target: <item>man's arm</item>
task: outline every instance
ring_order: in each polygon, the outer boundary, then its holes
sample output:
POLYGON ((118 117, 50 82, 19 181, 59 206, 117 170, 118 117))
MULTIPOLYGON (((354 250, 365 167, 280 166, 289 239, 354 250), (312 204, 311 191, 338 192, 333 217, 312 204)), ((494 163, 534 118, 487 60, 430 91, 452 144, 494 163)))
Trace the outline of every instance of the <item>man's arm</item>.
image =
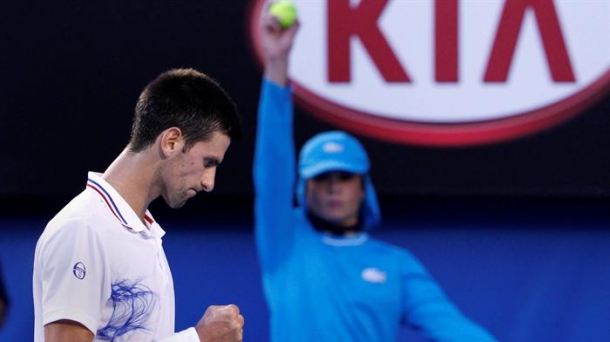
POLYGON ((45 341, 92 341, 98 325, 102 304, 99 298, 109 298, 111 290, 110 279, 111 272, 102 243, 96 230, 84 220, 72 219, 59 221, 51 221, 38 241, 35 253, 33 279, 36 320, 37 339, 45 336, 45 341), (76 259, 88 268, 85 276, 79 277, 73 271, 76 259))
POLYGON ((281 29, 278 19, 268 14, 265 8, 261 14, 260 26, 264 55, 265 69, 258 112, 258 121, 253 175, 256 195, 255 209, 256 240, 262 268, 265 273, 272 272, 284 258, 291 248, 293 232, 292 227, 295 168, 296 162, 292 132, 293 103, 291 89, 288 85, 288 58, 294 37, 298 29, 298 22, 287 29, 281 29))
POLYGON ((44 330, 45 342, 93 342, 94 334, 81 324, 77 322, 69 320, 61 320, 45 325, 44 330))
MULTIPOLYGON (((160 342, 184 342, 188 341, 213 342, 229 341, 232 342, 239 342, 243 340, 243 333, 244 317, 242 316, 238 307, 233 305, 218 306, 214 305, 209 307, 192 332, 187 330, 180 332, 174 334, 161 340, 160 342)), ((81 324, 77 322, 69 320, 60 320, 46 325, 44 330, 45 336, 45 342, 91 342, 94 338, 94 334, 81 324)))

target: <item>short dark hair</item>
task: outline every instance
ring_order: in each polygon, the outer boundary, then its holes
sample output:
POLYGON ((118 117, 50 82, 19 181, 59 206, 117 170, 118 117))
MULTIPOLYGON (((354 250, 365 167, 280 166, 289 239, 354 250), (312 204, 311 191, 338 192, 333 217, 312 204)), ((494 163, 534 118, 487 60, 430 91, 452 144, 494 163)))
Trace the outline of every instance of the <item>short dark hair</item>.
POLYGON ((160 133, 171 127, 178 127, 182 132, 185 138, 184 150, 188 150, 197 142, 209 140, 214 132, 220 132, 226 134, 233 140, 239 140, 241 136, 241 125, 239 115, 235 104, 221 86, 209 76, 194 69, 172 69, 161 74, 146 86, 140 96, 135 109, 135 114, 130 136, 129 149, 133 152, 140 152, 153 144, 160 133))

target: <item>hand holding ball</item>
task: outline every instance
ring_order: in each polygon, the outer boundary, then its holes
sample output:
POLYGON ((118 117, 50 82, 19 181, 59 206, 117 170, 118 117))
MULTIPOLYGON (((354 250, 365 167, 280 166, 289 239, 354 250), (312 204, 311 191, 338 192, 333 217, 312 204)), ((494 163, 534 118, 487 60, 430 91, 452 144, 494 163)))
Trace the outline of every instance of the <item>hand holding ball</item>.
POLYGON ((293 25, 297 17, 297 12, 295 6, 291 0, 277 0, 272 3, 269 8, 269 13, 274 16, 278 18, 281 27, 285 29, 293 25))

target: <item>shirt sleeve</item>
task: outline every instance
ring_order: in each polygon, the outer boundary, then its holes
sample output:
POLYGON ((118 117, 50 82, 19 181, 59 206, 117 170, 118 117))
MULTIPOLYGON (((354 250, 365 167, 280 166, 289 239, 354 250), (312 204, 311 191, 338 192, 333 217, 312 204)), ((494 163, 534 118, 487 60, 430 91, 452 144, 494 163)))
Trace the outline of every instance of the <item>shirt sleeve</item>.
POLYGON ((425 337, 433 341, 442 342, 493 342, 497 341, 492 335, 480 326, 462 314, 459 310, 447 297, 441 288, 419 261, 409 254, 407 265, 403 271, 403 296, 404 300, 403 311, 408 324, 420 330, 425 337))
POLYGON ((80 220, 70 220, 57 227, 44 237, 40 244, 36 257, 40 259, 42 290, 42 321, 43 325, 63 319, 71 320, 80 323, 95 334, 98 327, 101 311, 106 299, 110 297, 110 272, 103 246, 98 236, 92 228, 80 220))
POLYGON ((180 332, 178 332, 172 335, 161 339, 156 342, 200 342, 198 335, 194 327, 192 327, 187 329, 180 332))
POLYGON ((295 173, 295 157, 293 135, 293 111, 292 88, 279 86, 266 79, 263 79, 258 111, 258 120, 253 172, 253 176, 255 192, 255 231, 258 254, 263 272, 267 274, 274 271, 285 258, 291 249, 294 233, 292 225, 294 211, 293 204, 295 173))

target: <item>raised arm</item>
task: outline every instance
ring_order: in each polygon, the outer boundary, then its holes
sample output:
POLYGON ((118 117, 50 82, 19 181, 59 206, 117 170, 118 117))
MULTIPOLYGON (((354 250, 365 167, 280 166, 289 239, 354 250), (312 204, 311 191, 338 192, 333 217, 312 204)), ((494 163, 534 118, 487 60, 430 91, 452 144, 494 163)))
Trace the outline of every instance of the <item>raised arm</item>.
POLYGON ((261 13, 260 26, 264 55, 264 73, 258 111, 258 121, 253 173, 256 196, 255 207, 256 240, 262 268, 265 273, 271 272, 284 258, 290 250, 293 233, 291 224, 293 215, 293 201, 295 174, 295 149, 293 139, 293 111, 292 90, 288 84, 288 59, 293 40, 298 28, 298 22, 286 29, 281 28, 277 19, 269 14, 266 9, 261 13))
POLYGON ((277 18, 269 14, 267 10, 262 11, 259 26, 261 33, 261 40, 263 47, 264 57, 264 77, 275 84, 281 87, 287 86, 289 81, 288 74, 289 56, 293 43, 295 37, 299 27, 298 19, 292 26, 285 28, 281 27, 277 18))

